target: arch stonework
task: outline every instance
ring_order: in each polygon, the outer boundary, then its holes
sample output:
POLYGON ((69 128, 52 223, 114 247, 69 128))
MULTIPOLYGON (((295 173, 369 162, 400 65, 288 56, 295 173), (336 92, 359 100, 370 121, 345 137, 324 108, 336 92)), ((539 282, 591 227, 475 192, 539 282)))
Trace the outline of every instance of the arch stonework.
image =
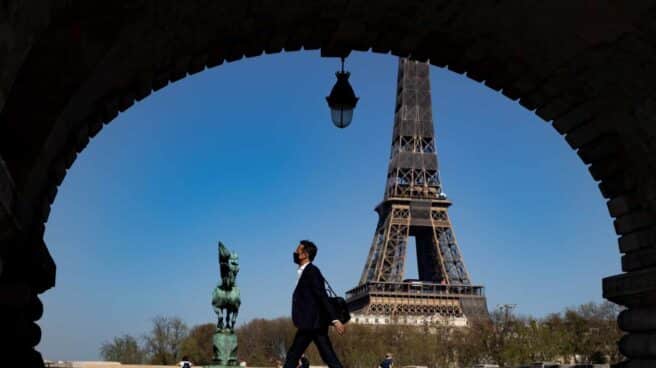
POLYGON ((628 307, 619 317, 619 325, 627 333, 619 343, 628 367, 656 367, 656 69, 656 5, 648 1, 610 1, 554 0, 531 5, 518 1, 430 1, 390 0, 373 2, 362 0, 291 0, 211 1, 133 0, 92 2, 78 1, 7 1, 0 2, 0 311, 4 335, 10 337, 7 347, 22 360, 21 366, 42 366, 41 356, 34 348, 41 338, 37 322, 44 309, 37 295, 54 286, 56 268, 43 240, 44 227, 59 186, 77 156, 102 127, 133 104, 170 83, 213 66, 265 53, 317 49, 325 56, 345 55, 354 49, 414 57, 465 75, 498 91, 552 124, 586 165, 606 201, 618 235, 623 273, 603 280, 604 298, 628 307))

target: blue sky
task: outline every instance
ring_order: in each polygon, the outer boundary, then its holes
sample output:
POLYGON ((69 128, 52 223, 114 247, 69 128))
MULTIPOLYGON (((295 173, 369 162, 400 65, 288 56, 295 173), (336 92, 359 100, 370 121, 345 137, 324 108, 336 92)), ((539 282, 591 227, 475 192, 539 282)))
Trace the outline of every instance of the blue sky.
MULTIPOLYGON (((256 317, 271 318, 290 314, 290 297, 296 275, 291 253, 300 239, 309 238, 320 248, 316 262, 337 291, 343 293, 357 283, 369 249, 378 215, 372 209, 382 199, 391 140, 397 65, 396 56, 354 52, 346 61, 352 84, 360 99, 351 127, 342 130, 332 127, 325 98, 334 83, 339 60, 322 58, 314 51, 268 55, 222 65, 176 82, 134 105, 103 129, 78 158, 59 189, 46 229, 46 241, 58 266, 57 286, 42 296, 46 309, 40 324, 44 335, 38 348, 46 359, 96 360, 101 343, 124 333, 139 336, 148 331, 154 315, 179 316, 190 325, 216 321, 209 299, 218 279, 217 240, 238 251, 241 259, 240 284, 243 302, 238 324, 256 317)), ((620 272, 616 238, 603 198, 583 163, 550 125, 505 96, 467 78, 444 69, 431 67, 433 108, 443 188, 454 204, 449 211, 465 261, 474 282, 485 286, 490 309, 501 303, 517 303, 517 312, 539 316, 588 301, 601 301, 601 278, 620 272)), ((416 276, 416 263, 410 258, 406 277, 416 276)))

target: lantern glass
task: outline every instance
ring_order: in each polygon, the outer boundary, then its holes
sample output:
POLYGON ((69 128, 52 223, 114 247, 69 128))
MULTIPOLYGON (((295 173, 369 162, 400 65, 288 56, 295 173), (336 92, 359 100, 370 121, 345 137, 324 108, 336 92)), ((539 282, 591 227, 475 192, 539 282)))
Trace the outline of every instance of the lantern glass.
POLYGON ((353 107, 348 108, 348 107, 341 106, 337 108, 331 108, 331 117, 333 122, 336 127, 341 128, 345 128, 350 125, 353 115, 353 107))

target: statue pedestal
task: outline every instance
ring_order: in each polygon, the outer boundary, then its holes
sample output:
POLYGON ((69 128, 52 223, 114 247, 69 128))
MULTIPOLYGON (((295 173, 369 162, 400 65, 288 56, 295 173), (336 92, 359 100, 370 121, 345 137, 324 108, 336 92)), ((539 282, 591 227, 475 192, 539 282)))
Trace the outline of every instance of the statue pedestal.
POLYGON ((205 367, 212 368, 235 367, 239 366, 239 362, 237 358, 237 350, 238 348, 237 337, 233 331, 225 329, 227 330, 217 330, 213 337, 213 345, 214 355, 212 364, 205 367))

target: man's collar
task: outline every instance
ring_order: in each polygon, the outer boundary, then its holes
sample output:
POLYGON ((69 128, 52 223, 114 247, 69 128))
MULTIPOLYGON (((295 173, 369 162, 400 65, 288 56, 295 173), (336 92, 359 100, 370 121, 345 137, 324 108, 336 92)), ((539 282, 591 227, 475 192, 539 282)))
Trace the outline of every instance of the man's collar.
POLYGON ((306 265, 308 265, 312 262, 308 262, 299 267, 299 270, 302 271, 308 266, 306 265))

